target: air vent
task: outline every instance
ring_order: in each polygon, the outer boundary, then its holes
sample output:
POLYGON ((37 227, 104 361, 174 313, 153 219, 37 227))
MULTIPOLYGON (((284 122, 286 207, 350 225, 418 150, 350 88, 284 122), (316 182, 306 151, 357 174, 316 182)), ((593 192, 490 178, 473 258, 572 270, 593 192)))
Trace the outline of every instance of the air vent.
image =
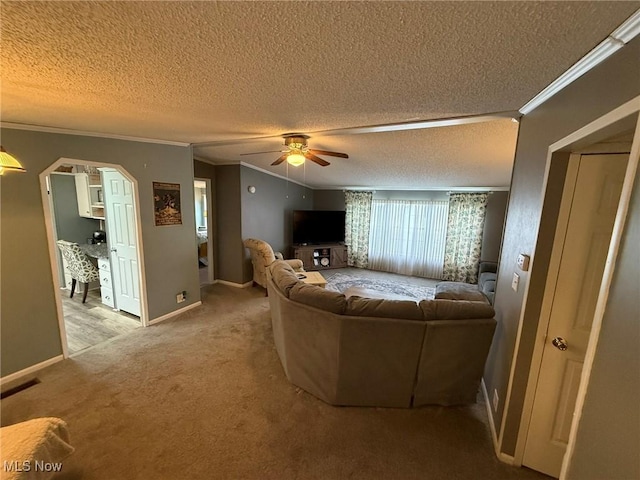
POLYGON ((40 383, 40 381, 37 377, 9 389, 0 393, 0 399, 4 399, 29 388, 40 383))

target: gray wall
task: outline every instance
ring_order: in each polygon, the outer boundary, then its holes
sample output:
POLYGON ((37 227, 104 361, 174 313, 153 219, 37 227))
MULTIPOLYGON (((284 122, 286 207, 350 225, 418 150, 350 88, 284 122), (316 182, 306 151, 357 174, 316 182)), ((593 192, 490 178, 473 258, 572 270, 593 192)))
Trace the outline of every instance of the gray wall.
POLYGON ((215 214, 214 218, 216 235, 214 239, 215 251, 214 265, 216 279, 239 284, 250 282, 253 276, 249 253, 244 247, 242 241, 247 238, 257 238, 267 241, 275 251, 280 251, 289 259, 291 254, 291 211, 298 209, 311 209, 313 204, 313 191, 299 185, 242 165, 210 165, 203 162, 194 161, 194 173, 196 177, 213 179, 215 204, 214 208, 215 214), (248 186, 254 186, 257 190, 252 195, 248 190, 248 186))
POLYGON ((61 157, 105 163, 119 163, 138 180, 149 311, 149 318, 154 319, 200 300, 195 240, 195 229, 193 209, 186 206, 193 204, 193 169, 191 148, 102 138, 7 129, 1 129, 3 147, 22 161, 27 173, 7 175, 2 178, 0 221, 2 225, 0 236, 2 261, 0 273, 1 305, 1 375, 5 376, 47 360, 62 353, 42 201, 40 191, 39 174, 61 157), (152 181, 180 183, 182 187, 183 225, 155 228, 152 181), (187 290, 187 302, 176 305, 176 293, 187 290))
MULTIPOLYGON (((275 251, 280 251, 287 258, 291 258, 292 226, 292 210, 309 210, 313 208, 314 192, 310 189, 278 177, 272 176, 251 168, 241 166, 241 183, 240 192, 242 207, 242 239, 251 238, 259 238, 269 243, 275 251), (257 189, 254 194, 248 192, 248 186, 253 186, 257 189)), ((244 283, 252 280, 253 274, 249 255, 247 250, 245 257, 243 272, 244 283)))
POLYGON ((346 210, 344 190, 313 190, 313 210, 330 210, 341 211, 346 210))
POLYGON ((243 271, 244 248, 242 242, 242 211, 240 185, 240 165, 215 166, 216 230, 217 239, 216 254, 216 279, 239 284, 245 283, 243 271))
POLYGON ((592 369, 590 381, 578 430, 574 453, 567 478, 576 480, 623 479, 640 479, 640 456, 638 452, 640 444, 640 330, 640 249, 640 176, 637 172, 633 193, 611 287, 597 347, 596 357, 592 369))
POLYGON ((482 243, 481 260, 496 262, 498 261, 502 239, 502 236, 509 193, 504 191, 494 191, 488 198, 482 243))
MULTIPOLYGON (((509 408, 505 421, 501 451, 509 455, 514 454, 517 435, 519 430, 526 383, 535 336, 554 230, 556 212, 550 207, 548 212, 541 209, 540 201, 548 148, 553 143, 640 94, 640 50, 640 39, 636 39, 609 59, 582 77, 522 119, 519 133, 495 300, 496 316, 498 324, 485 372, 485 380, 490 396, 495 388, 501 399, 498 412, 493 415, 497 430, 501 428, 504 405, 521 310, 526 307, 518 354, 514 369, 514 379, 509 408), (528 277, 522 274, 519 291, 515 292, 509 288, 518 253, 532 254, 535 250, 534 268, 528 277), (528 298, 525 306, 523 296, 526 282, 530 282, 528 298), (535 237, 540 223, 540 236, 535 237)), ((604 445, 608 436, 616 436, 628 425, 608 426, 600 434, 586 440, 604 445)), ((624 309, 633 308, 624 305, 637 300, 630 297, 622 300, 624 309)), ((611 391, 595 394, 612 395, 611 391)))
POLYGON ((52 174, 50 177, 51 193, 55 215, 56 231, 58 239, 65 240, 77 243, 87 243, 87 239, 92 238, 93 232, 100 229, 100 221, 95 219, 81 217, 78 212, 77 196, 75 182, 75 177, 71 174, 52 174))

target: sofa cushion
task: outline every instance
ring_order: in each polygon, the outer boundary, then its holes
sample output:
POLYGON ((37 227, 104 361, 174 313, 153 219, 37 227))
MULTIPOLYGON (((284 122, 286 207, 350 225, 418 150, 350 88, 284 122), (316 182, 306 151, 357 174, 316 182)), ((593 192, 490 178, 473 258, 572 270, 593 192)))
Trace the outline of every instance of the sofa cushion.
POLYGON ((459 300, 476 301, 487 302, 487 299, 483 293, 479 290, 477 285, 468 284, 459 282, 439 282, 436 287, 435 299, 459 300))
POLYGON ((345 296, 337 292, 330 291, 317 286, 299 282, 290 289, 289 298, 294 301, 336 314, 341 314, 345 311, 346 303, 345 296))
POLYGON ((481 290, 486 295, 488 295, 494 292, 495 292, 495 283, 496 283, 495 279, 493 280, 487 280, 483 282, 481 290))
POLYGON ((478 284, 481 285, 485 282, 488 281, 495 281, 497 274, 494 272, 484 272, 480 274, 478 284))
POLYGON ((480 290, 485 292, 486 294, 487 288, 486 284, 491 283, 495 284, 497 274, 493 272, 483 272, 485 273, 481 273, 479 277, 478 284, 480 290))
POLYGON ((423 320, 423 314, 417 302, 413 300, 397 300, 374 298, 367 298, 356 296, 350 296, 347 300, 345 315, 358 316, 365 316, 383 318, 390 318, 416 320, 423 320))
POLYGON ((292 287, 299 283, 301 283, 291 267, 283 261, 277 261, 270 267, 271 274, 274 282, 287 298, 289 298, 292 287))
POLYGON ((495 310, 487 301, 482 293, 483 301, 453 300, 444 299, 428 300, 424 300, 420 302, 420 307, 426 320, 453 320, 493 318, 495 315, 495 310))

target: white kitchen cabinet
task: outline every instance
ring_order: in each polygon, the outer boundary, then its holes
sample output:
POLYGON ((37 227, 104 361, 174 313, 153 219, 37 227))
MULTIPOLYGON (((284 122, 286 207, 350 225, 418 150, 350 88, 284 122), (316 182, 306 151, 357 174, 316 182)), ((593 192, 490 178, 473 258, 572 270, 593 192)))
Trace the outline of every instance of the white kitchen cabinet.
POLYGON ((78 173, 74 175, 75 179, 77 201, 78 203, 78 212, 80 216, 88 218, 103 220, 105 219, 103 197, 103 190, 100 175, 97 174, 78 173))

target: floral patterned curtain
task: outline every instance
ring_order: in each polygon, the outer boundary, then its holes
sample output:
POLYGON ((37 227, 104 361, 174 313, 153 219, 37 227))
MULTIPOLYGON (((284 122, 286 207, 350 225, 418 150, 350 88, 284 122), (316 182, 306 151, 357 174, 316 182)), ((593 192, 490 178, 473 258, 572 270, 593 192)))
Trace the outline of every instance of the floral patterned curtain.
POLYGON ((450 194, 447 234, 443 275, 444 280, 476 284, 478 279, 478 269, 479 265, 488 194, 484 193, 473 193, 469 194, 450 194))
POLYGON ((345 223, 345 242, 348 248, 348 257, 347 261, 348 265, 360 268, 367 268, 368 264, 369 234, 370 228, 371 206, 373 193, 369 191, 345 191, 346 216, 345 223))

